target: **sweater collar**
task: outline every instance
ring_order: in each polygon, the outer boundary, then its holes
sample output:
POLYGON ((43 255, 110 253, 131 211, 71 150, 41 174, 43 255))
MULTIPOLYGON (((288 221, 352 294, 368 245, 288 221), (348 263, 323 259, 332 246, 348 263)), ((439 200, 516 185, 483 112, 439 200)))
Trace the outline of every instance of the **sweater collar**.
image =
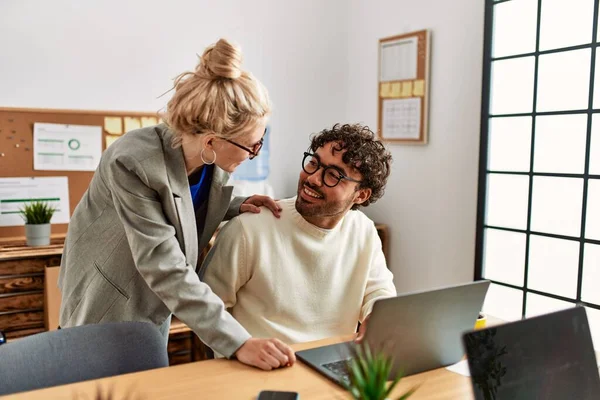
POLYGON ((330 229, 321 228, 307 221, 296 209, 295 205, 297 197, 296 196, 287 200, 287 207, 293 219, 300 228, 304 231, 310 234, 315 237, 320 238, 324 238, 328 236, 333 234, 338 231, 343 223, 346 216, 343 217, 334 228, 330 229))

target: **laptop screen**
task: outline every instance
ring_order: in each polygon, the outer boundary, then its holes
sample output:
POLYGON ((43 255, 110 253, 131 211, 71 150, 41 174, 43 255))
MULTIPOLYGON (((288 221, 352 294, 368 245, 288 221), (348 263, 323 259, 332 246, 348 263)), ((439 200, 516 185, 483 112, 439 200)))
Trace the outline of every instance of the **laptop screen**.
POLYGON ((600 399, 600 383, 599 374, 587 319, 584 308, 579 307, 464 334, 463 340, 469 364, 474 394, 477 400, 532 399, 577 399, 582 400, 600 399))

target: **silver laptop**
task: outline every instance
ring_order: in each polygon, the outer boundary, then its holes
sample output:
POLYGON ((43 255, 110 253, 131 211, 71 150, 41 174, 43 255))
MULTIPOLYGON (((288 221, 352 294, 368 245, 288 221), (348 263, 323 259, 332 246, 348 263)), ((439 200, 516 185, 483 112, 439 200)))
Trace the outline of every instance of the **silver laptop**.
MULTIPOLYGON (((483 304, 490 282, 485 280, 470 283, 426 291, 411 293, 377 301, 374 305, 364 340, 374 351, 381 350, 392 356, 394 361, 392 375, 401 370, 403 376, 410 375, 456 363, 463 357, 463 351, 461 341, 462 334, 466 331, 472 330, 483 304)), ((353 341, 296 352, 297 357, 305 363, 330 379, 341 385, 348 380, 346 365, 352 354, 353 341)))

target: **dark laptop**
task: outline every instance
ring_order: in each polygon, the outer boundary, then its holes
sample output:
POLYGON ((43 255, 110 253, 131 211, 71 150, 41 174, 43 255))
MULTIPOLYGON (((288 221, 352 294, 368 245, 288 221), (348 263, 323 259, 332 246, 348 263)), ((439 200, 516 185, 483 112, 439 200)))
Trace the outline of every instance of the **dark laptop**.
POLYGON ((582 306, 464 334, 463 343, 467 354, 474 395, 477 400, 506 400, 533 399, 556 400, 572 399, 583 400, 600 399, 600 378, 586 313, 582 306))
MULTIPOLYGON (((394 358, 393 375, 400 369, 405 376, 459 362, 464 353, 460 341, 462 333, 473 328, 484 301, 490 282, 486 280, 433 290, 406 294, 377 301, 374 305, 364 340, 373 350, 383 350, 394 358)), ((297 357, 311 367, 338 384, 348 381, 346 366, 351 354, 353 341, 296 352, 297 357)))

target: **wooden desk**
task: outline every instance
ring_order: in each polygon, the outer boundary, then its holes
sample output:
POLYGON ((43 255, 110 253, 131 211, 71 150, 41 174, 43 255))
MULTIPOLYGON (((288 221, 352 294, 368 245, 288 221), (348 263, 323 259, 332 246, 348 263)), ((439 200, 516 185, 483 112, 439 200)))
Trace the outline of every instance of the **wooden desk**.
MULTIPOLYGON (((84 399, 93 399, 100 388, 105 393, 111 388, 114 392, 113 400, 134 398, 142 400, 149 399, 188 399, 192 398, 213 399, 255 399, 260 390, 298 391, 301 400, 314 399, 342 399, 349 398, 345 391, 299 361, 293 367, 267 372, 246 366, 238 362, 220 359, 192 363, 96 380, 61 386, 0 398, 17 400, 84 399)), ((417 391, 410 399, 472 399, 470 378, 446 370, 443 368, 404 378, 393 393, 397 395, 416 385, 421 385, 417 391)), ((333 338, 293 346, 294 350, 299 350, 339 342, 345 338, 333 338)))
MULTIPOLYGON (((98 398, 115 400, 136 399, 140 400, 201 398, 206 399, 254 399, 261 390, 297 391, 302 399, 345 399, 349 397, 345 391, 299 361, 295 366, 268 372, 246 366, 238 362, 219 359, 198 362, 67 385, 2 397, 1 400, 92 399, 98 398), (112 397, 105 396, 112 390, 112 397), (95 397, 101 391, 104 396, 95 397)), ((441 368, 404 378, 394 391, 392 398, 419 384, 418 390, 409 400, 473 399, 469 378, 441 368)), ((292 346, 295 351, 331 344, 350 339, 350 337, 326 339, 292 346)), ((491 326, 500 323, 498 319, 492 318, 491 326)))

